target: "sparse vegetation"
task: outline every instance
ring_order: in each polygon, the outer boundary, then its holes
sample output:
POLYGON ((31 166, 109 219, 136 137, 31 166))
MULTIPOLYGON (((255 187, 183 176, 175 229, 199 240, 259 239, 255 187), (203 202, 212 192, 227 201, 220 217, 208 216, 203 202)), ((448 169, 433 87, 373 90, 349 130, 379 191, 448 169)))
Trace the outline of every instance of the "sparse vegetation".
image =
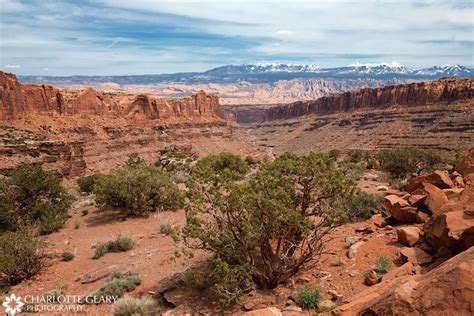
POLYGON ((255 174, 247 175, 249 168, 243 160, 226 154, 224 158, 212 156, 198 162, 191 172, 193 178, 188 184, 188 191, 189 204, 187 208, 187 224, 183 231, 184 240, 189 247, 212 251, 215 255, 213 263, 213 273, 216 277, 214 292, 226 303, 235 302, 241 292, 257 286, 263 288, 272 288, 291 277, 318 256, 322 248, 324 237, 331 228, 330 219, 336 217, 335 200, 350 194, 354 191, 354 183, 336 168, 335 161, 326 154, 311 153, 301 157, 289 154, 282 155, 274 161, 264 161, 255 174))
POLYGON ((134 154, 129 155, 128 159, 126 163, 126 166, 131 167, 137 167, 145 165, 145 163, 143 159, 136 153, 132 153, 134 154))
POLYGON ((299 290, 298 293, 297 304, 303 309, 316 309, 318 305, 321 300, 321 294, 319 289, 304 288, 299 290))
POLYGON ((61 256, 62 261, 67 261, 65 262, 72 261, 75 257, 75 255, 73 253, 66 251, 62 253, 61 256))
POLYGON ((80 192, 88 193, 89 194, 93 192, 97 183, 98 183, 100 179, 101 179, 106 176, 105 175, 97 173, 92 175, 82 177, 77 180, 77 182, 80 192))
POLYGON ((92 259, 97 259, 103 256, 107 253, 113 252, 117 253, 118 252, 124 252, 129 250, 133 248, 135 241, 131 237, 124 235, 119 234, 114 240, 107 241, 107 242, 98 244, 93 246, 94 252, 92 259))
POLYGON ((44 245, 34 233, 29 229, 23 228, 13 232, 6 232, 0 235, 0 279, 8 284, 16 284, 35 275, 43 267, 45 258, 43 250, 44 250, 44 245))
POLYGON ((89 211, 87 209, 83 209, 81 213, 82 216, 85 216, 89 214, 89 211))
POLYGON ((68 295, 67 294, 67 293, 61 286, 57 286, 57 287, 43 295, 43 297, 48 303, 57 304, 61 301, 58 299, 62 296, 68 295))
POLYGON ((386 149, 379 151, 376 157, 380 164, 381 169, 389 173, 391 177, 399 179, 404 178, 413 173, 420 173, 423 171, 427 172, 435 169, 446 161, 438 151, 423 149, 411 147, 405 148, 386 149))
POLYGON ((152 298, 148 296, 145 296, 141 298, 136 298, 126 295, 114 303, 113 308, 113 316, 127 316, 138 315, 142 316, 147 315, 151 315, 156 313, 158 308, 157 302, 152 298))
POLYGON ((347 196, 342 200, 340 206, 342 211, 339 220, 343 221, 347 220, 362 219, 368 219, 379 209, 382 198, 362 191, 358 190, 355 194, 347 196))
POLYGON ((341 154, 340 150, 337 149, 333 149, 328 152, 329 157, 330 157, 335 160, 337 161, 341 154))
POLYGON ((335 257, 330 263, 331 267, 332 266, 338 267, 343 265, 345 263, 341 260, 343 259, 339 256, 335 257))
MULTIPOLYGON (((116 299, 123 297, 127 292, 134 290, 137 286, 141 284, 141 280, 138 276, 138 274, 129 272, 130 273, 117 273, 113 275, 110 279, 106 281, 104 285, 93 294, 88 297, 93 297, 97 300, 103 298, 107 298, 113 297, 116 299)), ((86 303, 88 301, 87 296, 85 299, 86 303)))
POLYGON ((388 272, 392 264, 392 261, 388 258, 384 256, 380 256, 375 263, 374 267, 372 268, 380 275, 382 275, 388 272))
POLYGON ((145 216, 154 211, 159 210, 177 210, 183 206, 183 197, 177 186, 172 180, 169 174, 156 167, 141 165, 139 166, 124 168, 102 178, 95 186, 94 191, 97 195, 96 202, 102 209, 117 208, 127 216, 145 216))
POLYGON ((79 229, 81 225, 80 221, 77 220, 75 223, 74 227, 75 229, 79 229))
POLYGON ((351 149, 347 154, 347 161, 351 163, 357 163, 365 161, 367 161, 371 156, 369 152, 365 150, 359 149, 351 149))
POLYGON ((72 196, 68 194, 65 188, 61 185, 60 180, 56 174, 31 166, 22 166, 11 171, 8 177, 4 179, 0 179, 0 224, 1 222, 0 231, 13 231, 24 225, 34 225, 38 227, 40 234, 48 234, 57 230, 63 226, 68 217, 68 210, 73 200, 72 196))

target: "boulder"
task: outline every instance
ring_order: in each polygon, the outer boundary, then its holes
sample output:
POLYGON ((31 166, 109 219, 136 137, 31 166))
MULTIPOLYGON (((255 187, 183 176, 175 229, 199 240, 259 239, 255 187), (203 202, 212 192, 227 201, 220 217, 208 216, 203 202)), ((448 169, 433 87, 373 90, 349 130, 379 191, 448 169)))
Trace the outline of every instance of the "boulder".
POLYGON ((432 214, 438 214, 442 212, 442 207, 448 202, 448 198, 446 194, 440 189, 432 184, 428 183, 423 183, 422 188, 415 190, 416 193, 420 192, 424 192, 427 196, 423 203, 432 214))
POLYGON ((372 270, 367 273, 367 274, 364 281, 366 285, 371 286, 377 284, 380 280, 380 279, 376 271, 372 270))
POLYGON ((469 151, 469 152, 465 154, 458 165, 455 166, 455 170, 465 176, 469 174, 474 173, 474 147, 472 147, 469 151))
POLYGON ((325 299, 327 300, 323 300, 318 304, 318 308, 322 311, 328 311, 335 307, 335 305, 331 300, 325 299))
POLYGON ((415 221, 416 217, 417 209, 413 207, 408 206, 402 207, 398 204, 396 204, 391 210, 391 214, 393 218, 397 220, 398 222, 407 223, 411 223, 415 221))
POLYGON ((397 204, 401 206, 401 207, 410 206, 407 201, 396 195, 386 195, 382 204, 382 205, 385 209, 390 210, 397 204))
POLYGON ((419 240, 420 236, 420 229, 417 227, 402 227, 397 229, 397 233, 398 241, 411 247, 412 246, 419 240))
POLYGON ((426 315, 472 315, 474 310, 474 282, 472 282, 472 272, 474 268, 474 247, 471 247, 425 274, 421 275, 411 275, 396 277, 378 284, 358 293, 350 303, 339 306, 333 313, 337 315, 413 315, 417 316, 426 315))
POLYGON ((363 241, 359 241, 350 246, 350 247, 347 254, 348 258, 350 258, 351 259, 355 257, 358 250, 360 246, 362 246, 365 242, 363 241))
POLYGON ((444 246, 456 252, 456 253, 464 250, 474 245, 474 211, 454 211, 452 212, 448 212, 434 217, 424 225, 425 241, 433 248, 438 249, 444 246))
POLYGON ((449 189, 443 189, 443 191, 446 195, 448 198, 448 200, 455 199, 453 198, 458 198, 464 190, 464 188, 451 188, 449 189))
POLYGON ((418 211, 416 214, 416 223, 426 223, 430 218, 431 217, 427 214, 423 212, 418 211))
POLYGON ((403 248, 402 248, 400 252, 402 256, 407 260, 405 261, 411 262, 415 264, 423 264, 430 263, 432 260, 432 256, 427 253, 423 250, 419 248, 405 247, 403 248))
POLYGON ((424 183, 429 183, 441 189, 450 188, 454 186, 453 182, 445 172, 437 170, 432 173, 420 176, 412 177, 408 178, 404 186, 404 191, 411 193, 417 189, 422 188, 424 183))
POLYGON ((408 199, 408 201, 410 205, 415 207, 417 206, 424 201, 427 197, 427 195, 423 194, 417 194, 415 195, 411 195, 408 199))

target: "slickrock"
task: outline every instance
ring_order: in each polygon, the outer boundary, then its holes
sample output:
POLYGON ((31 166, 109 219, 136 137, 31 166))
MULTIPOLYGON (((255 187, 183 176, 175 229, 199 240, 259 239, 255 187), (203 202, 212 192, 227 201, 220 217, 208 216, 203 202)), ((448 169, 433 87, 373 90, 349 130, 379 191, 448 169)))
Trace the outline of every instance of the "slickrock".
POLYGON ((389 272, 382 276, 382 282, 386 281, 402 276, 410 275, 414 274, 415 269, 415 265, 411 262, 407 262, 402 265, 401 266, 391 270, 389 272))
POLYGON ((405 259, 409 262, 411 262, 415 264, 424 264, 428 263, 432 261, 432 259, 431 255, 430 255, 420 248, 419 248, 406 247, 402 248, 400 252, 405 259))
POLYGON ((474 247, 461 253, 425 274, 412 276, 402 276, 383 282, 357 294, 353 301, 339 307, 334 311, 335 315, 413 315, 417 316, 426 315, 471 315, 474 311, 474 284, 472 280, 472 271, 474 267, 474 247))

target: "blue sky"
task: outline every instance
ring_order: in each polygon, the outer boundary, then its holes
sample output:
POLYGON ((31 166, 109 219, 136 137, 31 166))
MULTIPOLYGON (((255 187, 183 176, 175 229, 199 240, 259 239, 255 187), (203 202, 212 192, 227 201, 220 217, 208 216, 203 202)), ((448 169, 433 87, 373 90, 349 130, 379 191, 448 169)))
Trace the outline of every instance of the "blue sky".
POLYGON ((473 6, 472 1, 418 1, 414 0, 384 1, 380 0, 338 1, 277 1, 191 1, 142 1, 138 0, 60 1, 40 0, 36 1, 0 0, 0 69, 20 74, 53 75, 107 75, 140 74, 203 71, 220 65, 259 62, 309 63, 324 67, 348 65, 358 61, 370 63, 396 61, 409 67, 416 68, 447 64, 461 64, 472 67, 474 63, 473 6))

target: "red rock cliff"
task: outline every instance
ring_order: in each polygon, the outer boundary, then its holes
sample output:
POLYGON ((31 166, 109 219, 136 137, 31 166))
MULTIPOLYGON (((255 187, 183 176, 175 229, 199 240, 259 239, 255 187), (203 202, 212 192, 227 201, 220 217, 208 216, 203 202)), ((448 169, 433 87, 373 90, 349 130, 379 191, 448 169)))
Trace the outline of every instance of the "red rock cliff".
POLYGON ((282 119, 289 118, 314 113, 346 112, 361 108, 385 108, 393 106, 409 107, 411 106, 453 101, 457 100, 474 98, 474 80, 463 78, 458 79, 452 78, 444 78, 436 81, 406 84, 389 86, 381 88, 365 89, 338 94, 309 101, 302 101, 273 107, 268 110, 265 116, 267 120, 282 119))
POLYGON ((137 95, 118 93, 100 93, 91 88, 80 91, 64 91, 48 85, 32 85, 19 83, 15 75, 6 73, 0 71, 0 120, 14 119, 30 113, 41 113, 56 116, 64 116, 82 114, 107 116, 108 115, 128 117, 139 117, 147 119, 185 118, 202 117, 215 118, 219 103, 218 96, 208 95, 202 90, 192 97, 176 100, 168 100, 155 96, 145 94, 137 95))

